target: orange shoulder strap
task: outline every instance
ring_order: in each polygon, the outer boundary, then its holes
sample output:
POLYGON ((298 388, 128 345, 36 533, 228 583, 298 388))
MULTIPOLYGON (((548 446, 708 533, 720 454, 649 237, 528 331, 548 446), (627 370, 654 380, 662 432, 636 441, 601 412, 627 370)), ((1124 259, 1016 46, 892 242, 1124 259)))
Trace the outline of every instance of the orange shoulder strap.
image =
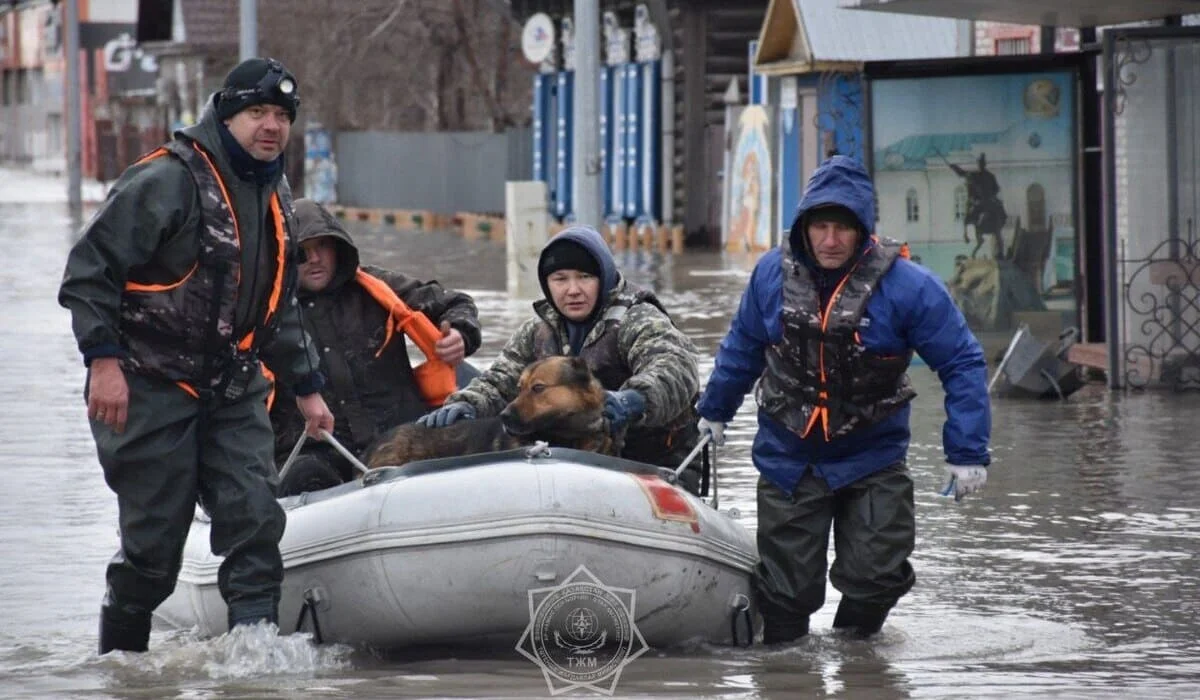
MULTIPOLYGON (((900 244, 900 249, 898 253, 898 257, 909 260, 911 260, 911 250, 909 245, 907 242, 893 241, 900 244)), ((880 241, 879 237, 872 234, 871 239, 874 244, 878 245, 880 241)))
POLYGON ((161 146, 144 155, 134 162, 133 165, 138 165, 168 154, 167 147, 161 146))
POLYGON ((389 312, 384 341, 375 357, 379 357, 393 337, 397 327, 418 347, 427 360, 413 370, 418 389, 425 401, 432 406, 441 406, 447 397, 457 389, 456 373, 453 367, 437 358, 434 345, 442 336, 440 331, 425 314, 413 310, 382 280, 360 269, 356 273, 356 280, 375 300, 389 312))

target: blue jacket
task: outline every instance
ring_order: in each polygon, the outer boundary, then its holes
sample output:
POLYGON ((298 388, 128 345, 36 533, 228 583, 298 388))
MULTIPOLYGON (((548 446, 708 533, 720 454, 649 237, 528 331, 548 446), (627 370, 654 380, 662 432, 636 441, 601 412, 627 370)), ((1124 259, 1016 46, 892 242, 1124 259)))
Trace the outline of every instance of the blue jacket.
MULTIPOLYGON (((989 465, 990 407, 986 386, 986 366, 982 350, 942 281, 923 266, 898 258, 870 298, 858 333, 867 349, 889 355, 915 350, 938 375, 946 391, 943 442, 947 462, 959 465, 989 465)), ((908 406, 884 420, 829 442, 816 430, 804 439, 760 411, 752 455, 756 467, 765 478, 789 495, 810 468, 836 490, 906 458, 910 437, 908 406)), ((783 289, 782 248, 765 253, 756 265, 729 330, 719 346, 714 368, 698 406, 698 414, 711 421, 729 422, 764 369, 766 345, 781 342, 783 289)), ((796 221, 810 208, 836 203, 852 210, 868 230, 872 230, 875 217, 873 190, 867 171, 854 159, 837 155, 815 170, 800 204, 796 221)), ((804 244, 796 237, 807 234, 793 227, 793 254, 809 265, 804 244)))

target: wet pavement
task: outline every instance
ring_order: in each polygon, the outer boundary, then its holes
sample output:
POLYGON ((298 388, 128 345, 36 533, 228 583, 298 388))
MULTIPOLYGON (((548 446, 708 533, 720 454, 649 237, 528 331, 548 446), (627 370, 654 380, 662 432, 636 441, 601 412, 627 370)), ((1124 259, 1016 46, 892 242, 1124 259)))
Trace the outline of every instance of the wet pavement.
MULTIPOLYGON (((625 667, 616 696, 762 698, 811 697, 880 699, 946 697, 1164 698, 1200 696, 1200 509, 1197 437, 1200 394, 1110 393, 1102 384, 1089 385, 1065 403, 994 401, 994 462, 986 492, 957 506, 934 495, 942 477, 940 387, 927 367, 915 367, 914 441, 910 457, 918 501, 917 586, 896 608, 879 638, 866 642, 845 640, 828 633, 838 593, 814 619, 814 634, 795 646, 778 650, 701 647, 651 652, 625 667)), ((343 647, 315 648, 301 638, 196 640, 188 633, 156 632, 148 655, 95 657, 95 628, 105 563, 116 547, 116 501, 103 482, 83 412, 83 372, 65 311, 54 300, 65 256, 76 234, 61 205, 0 203, 0 237, 8 250, 0 281, 6 331, 0 338, 0 464, 7 483, 0 495, 0 697, 160 698, 325 697, 546 697, 550 693, 537 667, 519 655, 451 656, 434 650, 385 655, 343 647)), ((503 245, 435 235, 355 228, 365 260, 475 293, 485 322, 484 345, 474 362, 486 365, 530 309, 505 297, 503 245)), ((712 355, 747 279, 753 261, 712 253, 689 253, 672 259, 641 253, 619 255, 619 264, 637 281, 652 285, 702 351, 702 378, 711 370, 712 355)), ((755 423, 750 400, 729 429, 729 445, 721 453, 722 508, 738 508, 743 525, 754 528, 754 471, 748 456, 755 423)))

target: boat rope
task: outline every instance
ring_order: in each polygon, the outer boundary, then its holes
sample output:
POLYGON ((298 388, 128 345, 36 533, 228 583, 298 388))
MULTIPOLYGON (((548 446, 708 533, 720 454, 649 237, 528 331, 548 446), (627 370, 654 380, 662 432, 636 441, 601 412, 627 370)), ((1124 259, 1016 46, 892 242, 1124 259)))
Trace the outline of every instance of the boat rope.
POLYGON ((302 630, 306 616, 311 616, 314 643, 318 644, 323 644, 323 639, 318 618, 317 605, 317 601, 311 588, 304 593, 304 600, 295 627, 297 632, 302 630))
POLYGON ((753 644, 754 629, 750 609, 750 599, 744 594, 739 593, 735 596, 732 604, 731 623, 731 637, 734 646, 743 646, 748 647, 753 644), (739 641, 739 620, 745 620, 746 640, 744 644, 739 641))
POLYGON ((354 468, 364 475, 370 472, 369 468, 365 465, 351 452, 340 443, 332 434, 325 430, 320 430, 320 436, 345 458, 354 468))
MULTIPOLYGON (((346 448, 328 431, 321 430, 320 435, 323 440, 328 443, 340 454, 358 471, 365 476, 371 470, 346 448)), ((279 472, 279 481, 282 483, 297 459, 305 442, 308 437, 306 433, 302 433, 279 472)))

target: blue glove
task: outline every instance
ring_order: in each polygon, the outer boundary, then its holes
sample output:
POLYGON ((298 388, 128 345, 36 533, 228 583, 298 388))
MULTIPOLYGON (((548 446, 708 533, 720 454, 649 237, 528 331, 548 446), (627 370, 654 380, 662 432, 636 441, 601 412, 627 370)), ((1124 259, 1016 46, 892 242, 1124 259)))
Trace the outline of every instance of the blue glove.
POLYGON ((476 416, 474 407, 470 404, 465 402, 454 402, 445 405, 436 410, 426 414, 417 419, 416 423, 427 427, 436 428, 446 427, 460 420, 472 420, 476 416))
POLYGON ((603 415, 609 422, 610 432, 615 433, 630 422, 635 421, 645 413, 645 400, 641 393, 635 390, 623 390, 621 391, 606 391, 603 415))

